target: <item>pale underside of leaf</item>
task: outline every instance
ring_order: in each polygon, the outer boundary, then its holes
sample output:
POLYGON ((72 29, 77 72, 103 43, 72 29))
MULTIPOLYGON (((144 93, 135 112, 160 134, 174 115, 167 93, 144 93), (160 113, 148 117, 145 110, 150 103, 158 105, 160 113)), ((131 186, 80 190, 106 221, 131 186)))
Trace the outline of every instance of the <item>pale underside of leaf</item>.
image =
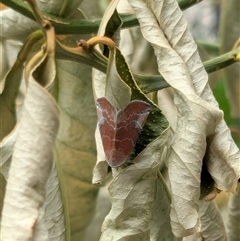
POLYGON ((39 217, 39 208, 44 204, 46 189, 46 183, 52 167, 54 140, 58 130, 58 118, 59 112, 55 102, 49 94, 37 84, 33 81, 30 81, 24 104, 24 108, 22 117, 18 125, 17 139, 14 148, 13 156, 7 185, 2 216, 2 234, 3 240, 30 240, 33 236, 33 230, 39 217))
POLYGON ((7 9, 3 11, 1 11, 1 21, 0 22, 1 36, 8 39, 24 40, 32 31, 38 28, 38 24, 32 20, 15 11, 11 9, 7 9))
POLYGON ((116 58, 116 48, 115 48, 111 51, 110 55, 107 73, 105 95, 107 98, 112 104, 114 106, 118 109, 122 109, 130 102, 131 96, 131 89, 121 78, 118 73, 116 65, 117 65, 116 58))
POLYGON ((43 241, 42 235, 46 235, 48 232, 48 241, 65 241, 66 239, 65 231, 66 231, 64 214, 62 202, 62 197, 57 170, 54 163, 50 175, 48 181, 47 181, 46 196, 45 202, 39 211, 39 218, 36 224, 36 229, 34 235, 34 241, 43 241))
POLYGON ((92 182, 95 185, 102 184, 105 177, 106 177, 108 170, 108 165, 106 161, 105 161, 106 159, 103 147, 99 130, 98 125, 95 132, 96 147, 97 149, 97 160, 96 164, 94 168, 92 182))
MULTIPOLYGON (((169 163, 169 169, 170 183, 172 190, 172 205, 171 216, 173 232, 177 236, 182 237, 200 231, 200 222, 198 213, 200 189, 200 177, 202 162, 206 149, 206 137, 214 133, 216 126, 220 121, 222 117, 222 112, 199 97, 195 92, 190 73, 185 63, 171 46, 165 36, 156 19, 153 9, 143 2, 128 0, 133 8, 138 18, 143 35, 153 46, 158 62, 159 71, 173 88, 175 93, 175 97, 174 101, 178 111, 178 117, 176 131, 170 148, 169 163)), ((167 11, 165 7, 162 11, 167 11)), ((183 14, 179 14, 179 18, 183 14)), ((184 28, 179 26, 180 29, 184 28)))
POLYGON ((169 216, 170 209, 169 202, 169 198, 167 194, 166 187, 158 176, 159 163, 164 160, 164 143, 166 142, 167 132, 165 132, 162 136, 151 143, 134 160, 134 164, 124 169, 113 170, 113 174, 114 178, 109 187, 109 191, 112 207, 110 212, 105 219, 102 228, 102 235, 100 240, 106 241, 111 240, 115 241, 120 240, 176 240, 171 231, 169 216), (162 210, 163 205, 166 209, 162 210))
POLYGON ((236 193, 238 186, 238 180, 240 177, 240 150, 232 140, 231 133, 229 129, 223 120, 217 127, 213 137, 210 137, 209 144, 206 155, 206 164, 211 175, 215 182, 215 186, 220 190, 229 191, 233 193, 236 193))
MULTIPOLYGON (((148 2, 152 9, 160 27, 163 31, 170 44, 186 65, 188 69, 192 82, 196 94, 209 103, 210 103, 218 108, 218 103, 213 95, 208 82, 208 76, 205 70, 198 53, 196 44, 188 28, 187 23, 178 5, 177 1, 173 0, 152 0, 148 2)), ((240 176, 240 153, 239 149, 234 142, 231 136, 231 132, 223 119, 217 127, 214 135, 208 145, 209 154, 206 162, 208 169, 214 180, 217 188, 235 193, 237 186, 237 181, 240 176), (230 175, 232 178, 229 179, 230 175)), ((237 99, 240 96, 236 93, 239 91, 239 78, 235 77, 236 81, 231 82, 232 94, 230 98, 235 98, 233 106, 233 113, 236 109, 236 103, 240 103, 237 99)), ((239 8, 239 4, 235 3, 231 1, 231 5, 226 3, 226 7, 232 7, 239 8)), ((239 13, 232 18, 226 18, 226 20, 236 22, 239 17, 239 13)), ((223 36, 228 38, 225 45, 230 44, 228 33, 223 36)), ((226 28, 236 33, 239 32, 231 28, 226 28)), ((235 66, 230 67, 231 69, 235 68, 239 65, 235 63, 235 66)), ((227 52, 232 48, 228 46, 226 50, 227 52)), ((240 26, 231 23, 232 26, 240 26)), ((232 70, 230 74, 234 74, 232 70)), ((235 43, 232 40, 232 45, 235 43)), ((238 114, 240 113, 238 108, 238 114)))

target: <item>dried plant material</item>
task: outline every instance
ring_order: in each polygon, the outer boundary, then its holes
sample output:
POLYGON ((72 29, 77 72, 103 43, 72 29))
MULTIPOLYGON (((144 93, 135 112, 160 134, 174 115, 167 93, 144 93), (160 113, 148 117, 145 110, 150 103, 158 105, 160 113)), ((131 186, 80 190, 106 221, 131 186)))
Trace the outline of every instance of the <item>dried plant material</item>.
MULTIPOLYGON (((222 119, 222 112, 217 108, 217 104, 207 83, 208 79, 198 54, 196 45, 194 42, 190 33, 187 29, 187 25, 177 4, 177 2, 168 0, 162 1, 135 1, 129 0, 130 5, 132 6, 138 18, 143 35, 152 45, 158 60, 158 65, 159 71, 165 79, 172 87, 175 93, 174 100, 178 113, 176 130, 169 151, 169 170, 170 182, 173 196, 171 216, 173 232, 176 236, 183 237, 200 231, 199 207, 200 183, 200 176, 203 158, 206 151, 217 154, 228 153, 225 157, 228 161, 223 164, 228 172, 221 176, 226 184, 229 175, 234 174, 234 178, 230 182, 228 190, 233 191, 236 185, 239 174, 239 164, 236 160, 239 156, 237 148, 232 148, 233 152, 229 154, 227 150, 206 142, 207 138, 211 137, 219 142, 229 142, 228 146, 234 147, 234 143, 229 135, 223 138, 219 134, 219 129, 224 129, 219 124, 222 119)), ((221 189, 213 173, 220 172, 210 168, 211 164, 207 164, 208 168, 216 183, 217 188, 221 189)), ((214 162, 213 154, 210 159, 214 162)))
POLYGON ((53 154, 53 148, 54 142, 58 129, 58 119, 59 111, 52 97, 41 87, 33 81, 30 81, 24 104, 22 117, 18 125, 16 142, 14 146, 12 161, 7 184, 1 223, 3 240, 29 240, 33 238, 33 230, 39 217, 38 213, 39 209, 44 203, 46 190, 46 183, 52 168, 53 154), (16 231, 12 232, 13 228, 16 231), (22 205, 18 206, 20 202, 22 205))
POLYGON ((167 134, 167 132, 154 141, 134 160, 134 164, 124 169, 113 170, 114 180, 110 183, 109 190, 110 198, 112 203, 112 207, 110 212, 105 219, 102 228, 102 235, 100 239, 104 241, 113 240, 129 240, 133 241, 146 240, 177 240, 171 232, 169 214, 170 210, 168 193, 162 178, 158 174, 159 166, 164 159, 164 151, 167 134), (167 208, 162 209, 163 206, 167 208))

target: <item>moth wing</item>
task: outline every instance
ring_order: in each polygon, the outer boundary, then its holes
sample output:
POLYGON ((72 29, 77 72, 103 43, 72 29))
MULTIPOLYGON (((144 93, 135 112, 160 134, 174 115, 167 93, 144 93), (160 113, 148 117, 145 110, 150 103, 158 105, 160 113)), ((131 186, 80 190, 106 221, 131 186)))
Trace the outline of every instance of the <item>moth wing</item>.
POLYGON ((148 103, 138 100, 130 102, 125 108, 118 112, 114 106, 104 97, 98 99, 96 104, 97 106, 98 124, 105 154, 106 156, 106 160, 111 167, 117 167, 123 164, 127 159, 131 152, 146 121, 148 115, 150 111, 150 106, 148 103))
POLYGON ((115 147, 114 141, 115 137, 115 131, 116 119, 117 111, 115 107, 104 97, 97 99, 96 106, 97 106, 98 124, 99 129, 102 141, 103 147, 105 153, 106 159, 109 165, 112 166, 111 152, 115 147))
POLYGON ((129 103, 125 108, 118 112, 117 117, 117 125, 115 141, 115 154, 118 158, 120 160, 119 163, 123 164, 131 153, 134 147, 139 135, 140 134, 150 112, 151 107, 148 103, 141 101, 137 100, 129 103))

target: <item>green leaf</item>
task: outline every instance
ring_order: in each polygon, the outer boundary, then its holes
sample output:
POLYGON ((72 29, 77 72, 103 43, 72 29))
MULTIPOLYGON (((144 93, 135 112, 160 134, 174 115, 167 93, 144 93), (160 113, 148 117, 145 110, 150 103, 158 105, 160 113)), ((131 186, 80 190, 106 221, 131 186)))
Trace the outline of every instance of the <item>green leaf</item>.
POLYGON ((151 106, 151 111, 146 122, 137 142, 136 145, 135 149, 136 155, 142 151, 147 145, 162 134, 162 133, 169 125, 167 120, 161 112, 159 108, 144 94, 138 86, 123 56, 118 48, 116 48, 116 60, 115 58, 116 63, 117 71, 122 80, 123 81, 130 87, 132 92, 131 99, 132 100, 139 99, 144 101, 150 104, 151 106))
POLYGON ((91 68, 79 63, 63 60, 57 60, 57 73, 59 81, 58 103, 61 111, 60 120, 60 127, 56 142, 56 164, 62 173, 59 177, 64 202, 66 206, 65 211, 70 220, 70 227, 67 227, 69 232, 71 232, 71 241, 79 241, 84 239, 87 226, 90 222, 95 212, 94 207, 95 207, 98 188, 92 185, 92 172, 96 159, 96 151, 94 135, 97 118, 96 115, 95 104, 92 92, 91 73, 91 68))

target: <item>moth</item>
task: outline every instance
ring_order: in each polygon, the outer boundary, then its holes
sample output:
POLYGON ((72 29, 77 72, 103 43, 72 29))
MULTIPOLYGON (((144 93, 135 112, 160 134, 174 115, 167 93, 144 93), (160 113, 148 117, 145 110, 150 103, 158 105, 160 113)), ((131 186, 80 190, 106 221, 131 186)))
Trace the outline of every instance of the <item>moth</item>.
POLYGON ((150 104, 140 100, 134 100, 130 102, 127 106, 120 110, 118 110, 104 97, 97 99, 96 103, 98 119, 98 124, 102 141, 103 147, 105 154, 107 163, 112 167, 116 168, 120 166, 126 162, 134 147, 139 136, 150 112, 151 108, 150 104))

